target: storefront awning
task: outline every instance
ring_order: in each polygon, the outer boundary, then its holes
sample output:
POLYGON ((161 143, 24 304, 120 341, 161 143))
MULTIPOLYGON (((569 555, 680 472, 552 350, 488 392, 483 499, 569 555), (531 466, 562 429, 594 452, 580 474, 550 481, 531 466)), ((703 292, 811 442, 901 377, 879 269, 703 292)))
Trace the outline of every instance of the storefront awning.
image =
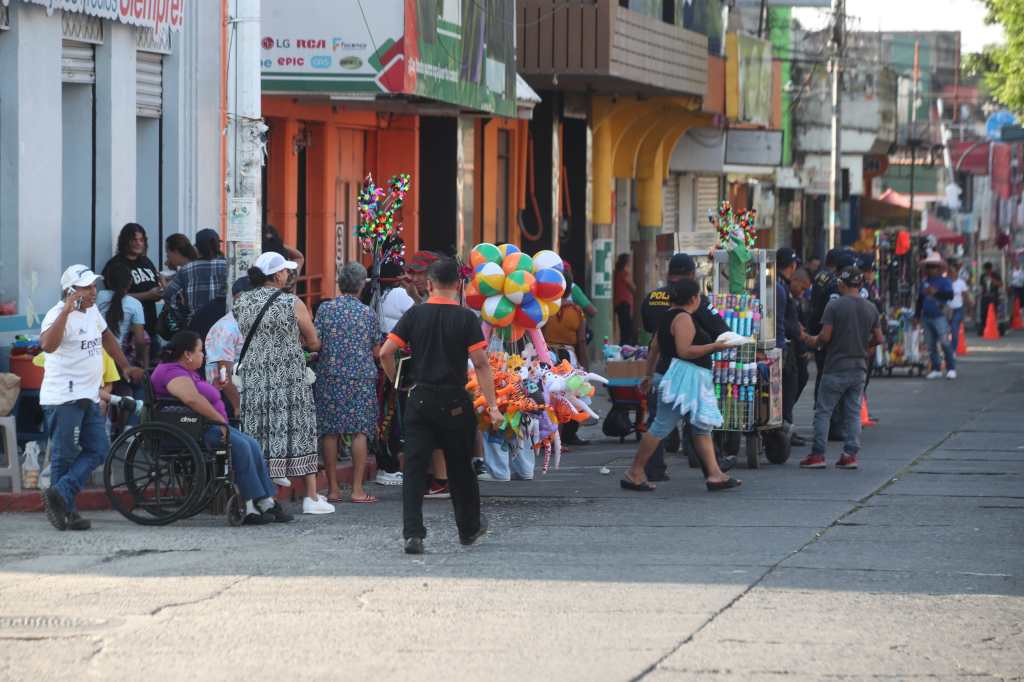
POLYGON ((927 225, 922 231, 922 236, 933 236, 937 239, 939 243, 952 244, 963 244, 965 241, 964 236, 954 231, 943 221, 933 215, 927 214, 927 225))
MULTIPOLYGON (((909 212, 909 199, 898 193, 891 190, 888 190, 878 198, 865 198, 861 199, 862 223, 864 227, 876 228, 898 226, 906 226, 910 217, 909 212)), ((915 223, 920 217, 920 211, 914 210, 914 216, 915 223)))
POLYGON ((517 73, 516 78, 516 88, 517 118, 528 120, 532 119, 533 111, 534 107, 541 102, 541 97, 532 88, 522 76, 517 73))

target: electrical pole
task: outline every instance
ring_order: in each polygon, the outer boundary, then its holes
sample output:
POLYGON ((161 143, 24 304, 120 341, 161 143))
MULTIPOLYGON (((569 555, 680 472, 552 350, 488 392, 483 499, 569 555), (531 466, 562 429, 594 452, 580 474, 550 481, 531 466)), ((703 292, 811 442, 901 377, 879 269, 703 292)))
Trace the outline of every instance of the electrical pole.
POLYGON ((227 300, 232 301, 230 291, 233 282, 245 273, 260 252, 262 237, 261 218, 262 167, 264 159, 266 126, 261 114, 260 29, 260 0, 230 0, 228 24, 229 34, 227 111, 228 170, 225 183, 228 199, 227 234, 226 239, 229 270, 227 300))
POLYGON ((830 191, 830 206, 826 239, 828 250, 835 248, 840 227, 839 212, 842 190, 841 147, 841 95, 840 91, 842 54, 845 41, 845 0, 833 0, 833 21, 829 67, 832 79, 832 117, 830 191))

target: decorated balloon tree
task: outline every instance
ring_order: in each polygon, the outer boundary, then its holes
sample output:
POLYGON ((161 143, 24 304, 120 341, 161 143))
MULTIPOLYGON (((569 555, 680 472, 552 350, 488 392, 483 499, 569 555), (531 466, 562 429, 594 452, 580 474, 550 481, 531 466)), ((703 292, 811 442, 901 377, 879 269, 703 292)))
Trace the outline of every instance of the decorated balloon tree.
POLYGON ((566 287, 561 256, 552 251, 540 251, 532 257, 510 244, 498 245, 483 243, 474 247, 469 258, 474 273, 466 292, 467 305, 480 311, 484 324, 485 337, 495 333, 505 342, 515 342, 526 336, 543 362, 550 363, 550 357, 541 330, 550 317, 558 312, 566 287))
POLYGON ((405 249, 401 235, 403 228, 402 222, 396 220, 396 213, 402 206, 410 187, 410 175, 402 173, 391 177, 385 186, 377 186, 369 173, 359 191, 357 198, 358 223, 355 228, 355 235, 364 252, 370 255, 372 262, 370 269, 372 293, 371 305, 379 314, 380 290, 380 269, 382 264, 389 262, 402 263, 404 259, 405 249))
POLYGON ((729 255, 729 289, 732 294, 745 294, 746 284, 747 264, 752 257, 751 250, 755 247, 757 234, 756 222, 757 214, 756 210, 734 210, 729 201, 723 201, 720 207, 717 216, 709 209, 708 219, 716 228, 718 235, 718 247, 727 251, 729 255))

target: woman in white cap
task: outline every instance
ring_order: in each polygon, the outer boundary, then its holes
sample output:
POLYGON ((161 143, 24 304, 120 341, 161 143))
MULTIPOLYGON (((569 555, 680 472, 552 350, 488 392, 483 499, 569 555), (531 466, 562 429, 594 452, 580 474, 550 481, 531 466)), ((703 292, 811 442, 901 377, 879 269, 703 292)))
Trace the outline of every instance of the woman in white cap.
POLYGON ((298 296, 282 291, 288 285, 290 272, 299 266, 275 252, 264 252, 247 272, 254 289, 242 294, 235 304, 234 313, 245 341, 236 365, 242 381, 241 413, 243 430, 258 440, 268 461, 271 476, 277 484, 288 485, 291 477, 305 477, 306 495, 303 502, 303 514, 329 514, 335 509, 317 490, 318 453, 316 413, 311 385, 306 381, 307 372, 303 347, 314 352, 320 349, 321 344, 308 309, 298 296))

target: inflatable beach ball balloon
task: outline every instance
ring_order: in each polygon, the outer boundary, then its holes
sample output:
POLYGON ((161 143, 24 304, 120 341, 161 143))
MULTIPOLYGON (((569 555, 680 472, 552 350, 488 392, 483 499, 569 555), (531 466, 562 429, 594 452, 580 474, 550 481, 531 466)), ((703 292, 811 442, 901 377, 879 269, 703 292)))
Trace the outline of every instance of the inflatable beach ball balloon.
POLYGON ((506 342, 513 342, 518 341, 523 338, 526 330, 521 327, 514 325, 496 328, 495 332, 499 338, 506 342))
POLYGON ((528 272, 519 270, 507 274, 505 278, 503 290, 505 296, 516 305, 522 303, 524 296, 530 293, 535 282, 534 276, 528 272))
POLYGON ((544 301, 555 300, 559 300, 563 297, 566 286, 566 281, 561 272, 552 268, 549 268, 535 271, 535 281, 532 292, 536 298, 544 301))
POLYGON ((500 266, 503 260, 504 256, 496 245, 489 243, 482 243, 475 246, 470 253, 470 264, 475 270, 485 263, 493 263, 500 266))
POLYGON ((532 273, 533 269, 533 262, 531 257, 524 253, 519 252, 510 254, 504 258, 502 265, 504 270, 508 274, 518 271, 522 271, 532 273))
POLYGON ((517 309, 516 305, 503 296, 497 295, 486 299, 482 308, 481 313, 482 319, 495 327, 504 327, 511 324, 517 309))
POLYGON ((476 285, 479 292, 486 297, 496 296, 501 294, 503 289, 505 278, 505 274, 500 265, 492 262, 485 262, 476 269, 476 273, 473 281, 476 285))
POLYGON ((545 322, 544 312, 539 301, 531 294, 524 294, 522 302, 515 309, 513 323, 519 326, 529 329, 536 329, 545 322))
POLYGON ((554 269, 560 272, 564 271, 563 270, 562 258, 556 253, 550 250, 542 250, 533 255, 534 270, 537 271, 544 269, 554 269))
POLYGON ((501 245, 497 247, 502 259, 506 258, 510 255, 516 253, 520 253, 520 249, 514 245, 506 243, 501 245))
POLYGON ((486 298, 479 290, 475 283, 476 282, 470 282, 466 287, 465 292, 466 304, 471 308, 478 311, 482 308, 486 298))

